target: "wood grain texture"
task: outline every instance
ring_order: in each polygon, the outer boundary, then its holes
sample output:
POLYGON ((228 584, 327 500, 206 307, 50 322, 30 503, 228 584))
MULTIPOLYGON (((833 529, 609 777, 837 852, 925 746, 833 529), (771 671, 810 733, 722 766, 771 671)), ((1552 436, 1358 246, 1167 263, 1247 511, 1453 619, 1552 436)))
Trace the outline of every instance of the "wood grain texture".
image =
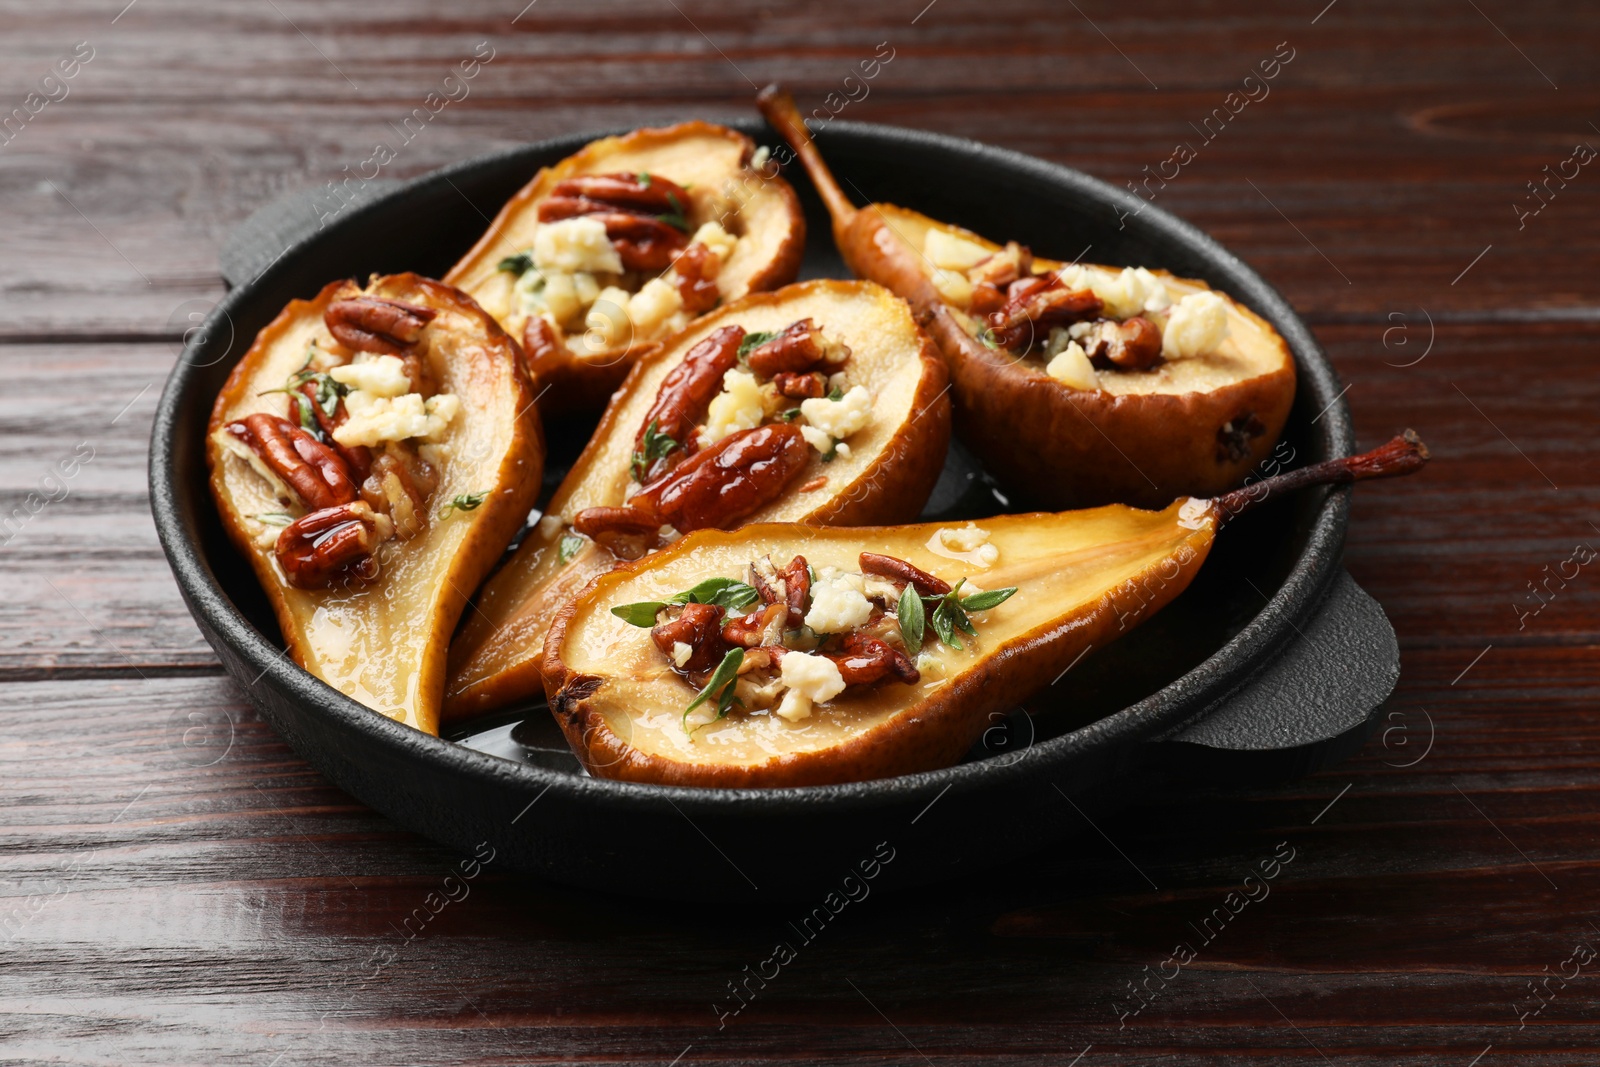
POLYGON ((1584 169, 1518 228, 1527 185, 1599 133, 1598 14, 1578 5, 1430 0, 1396 10, 1353 0, 1272 5, 944 0, 872 5, 683 2, 389 3, 373 9, 291 0, 225 6, 178 0, 42 5, 0 0, 0 120, 78 40, 96 51, 59 99, 0 146, 0 522, 23 507, 0 549, 0 1063, 296 1064, 597 1062, 993 1063, 1592 1064, 1600 1055, 1600 978, 1594 967, 1531 993, 1583 944, 1600 947, 1600 576, 1548 579, 1578 544, 1600 545, 1600 485, 1593 442, 1600 397, 1600 308, 1595 285, 1600 179, 1584 169), (734 1016, 728 987, 787 936, 788 913, 689 909, 570 892, 487 870, 417 931, 415 916, 462 860, 399 829, 328 785, 257 719, 182 609, 149 522, 143 460, 151 413, 188 317, 222 295, 215 251, 228 230, 273 196, 343 176, 483 40, 496 56, 384 173, 405 178, 473 154, 574 130, 750 113, 751 84, 782 77, 812 107, 885 40, 895 58, 841 116, 973 136, 1076 166, 1118 185, 1141 179, 1285 39, 1296 57, 1154 200, 1204 227, 1258 268, 1312 321, 1346 383, 1363 445, 1410 425, 1424 432, 1437 458, 1421 478, 1364 487, 1355 497, 1346 564, 1394 620, 1403 677, 1371 742, 1351 762, 1287 787, 1172 784, 1094 820, 1073 843, 969 881, 909 894, 888 885, 841 917, 734 1016), (1294 851, 1262 896, 1216 919, 1248 874, 1285 847, 1294 851), (1167 962, 1180 941, 1196 951, 1176 975, 1167 962), (57 498, 30 515, 29 492, 57 498))

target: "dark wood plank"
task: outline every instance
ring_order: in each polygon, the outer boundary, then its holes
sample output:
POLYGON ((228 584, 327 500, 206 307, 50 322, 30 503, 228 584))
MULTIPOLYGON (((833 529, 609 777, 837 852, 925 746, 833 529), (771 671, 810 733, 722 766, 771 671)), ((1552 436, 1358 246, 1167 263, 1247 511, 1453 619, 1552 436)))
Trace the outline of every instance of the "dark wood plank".
POLYGON ((46 106, 4 150, 0 198, 12 219, 0 281, 0 337, 176 335, 188 301, 216 299, 215 244, 251 209, 288 189, 321 187, 363 159, 482 40, 496 56, 384 173, 402 179, 503 145, 591 128, 751 113, 752 84, 782 77, 818 107, 855 64, 886 41, 895 58, 843 117, 924 127, 991 141, 1080 167, 1119 186, 1144 183, 1183 141, 1198 153, 1171 182, 1139 186, 1158 203, 1194 220, 1264 271, 1308 314, 1376 317, 1421 306, 1438 315, 1537 314, 1592 318, 1595 303, 1579 282, 1592 268, 1565 235, 1594 229, 1600 198, 1584 173, 1549 192, 1550 206, 1520 224, 1514 205, 1536 206, 1526 188, 1588 138, 1597 90, 1578 31, 1593 15, 1552 5, 1518 13, 1514 47, 1468 4, 1422 4, 1379 35, 1343 4, 1321 19, 1170 5, 1156 18, 1127 19, 1110 9, 1046 14, 1034 5, 943 0, 912 26, 904 11, 774 13, 758 7, 622 5, 591 16, 536 5, 515 26, 499 4, 441 13, 414 2, 380 25, 316 4, 227 9, 140 4, 112 26, 98 7, 64 17, 14 12, 3 51, 16 99, 78 38, 97 49, 60 103, 46 106), (1249 105, 1206 142, 1195 129, 1286 38, 1295 55, 1258 103, 1249 105), (204 49, 171 63, 168 45, 201 19, 209 28, 204 49))

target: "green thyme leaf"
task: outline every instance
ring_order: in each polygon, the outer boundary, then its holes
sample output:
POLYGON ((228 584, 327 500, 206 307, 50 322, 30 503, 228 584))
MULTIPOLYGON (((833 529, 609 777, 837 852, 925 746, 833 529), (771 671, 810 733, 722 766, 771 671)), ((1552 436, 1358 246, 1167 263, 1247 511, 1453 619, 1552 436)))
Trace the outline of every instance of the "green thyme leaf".
POLYGON ((611 613, 633 626, 649 629, 655 625, 656 617, 660 610, 668 606, 665 602, 648 601, 615 606, 610 609, 611 613))
POLYGON ((692 733, 687 722, 687 716, 703 703, 714 696, 718 698, 719 718, 725 716, 737 698, 732 695, 736 688, 735 681, 744 656, 743 648, 734 648, 727 653, 705 686, 683 712, 683 720, 686 733, 692 733))
POLYGON ((311 383, 315 385, 316 403, 330 419, 335 415, 340 399, 351 391, 349 386, 339 382, 326 373, 312 373, 302 370, 291 379, 288 389, 298 392, 304 384, 311 383))
POLYGON ((651 187, 653 180, 652 175, 646 172, 638 172, 635 176, 637 181, 641 187, 646 188, 651 187))
POLYGON ((460 494, 450 500, 440 511, 440 519, 449 518, 454 511, 473 511, 483 504, 490 495, 490 491, 477 492, 460 494))
POLYGON ((925 623, 925 612, 921 598, 913 587, 908 587, 900 597, 897 611, 899 627, 902 639, 908 654, 915 656, 921 648, 924 639, 925 623))
POLYGON ((531 253, 523 252, 501 259, 497 265, 497 270, 520 276, 533 268, 534 262, 531 253))
POLYGON ((689 232, 690 226, 682 204, 674 193, 668 192, 667 197, 674 210, 656 216, 660 221, 685 233, 689 232))
POLYGON ((831 401, 837 402, 842 400, 844 394, 842 389, 835 385, 829 392, 827 398, 831 401))
POLYGON ((839 443, 837 440, 832 440, 828 451, 821 454, 819 458, 822 463, 832 463, 837 457, 837 447, 839 443))
POLYGON ((956 635, 952 620, 947 611, 947 603, 942 597, 931 618, 934 629, 940 641, 946 645, 958 649, 964 648, 956 635))
POLYGON ((798 407, 783 410, 777 417, 786 422, 792 422, 801 415, 801 409, 798 407))
POLYGON ((756 331, 746 335, 739 347, 737 353, 737 358, 743 360, 756 348, 780 336, 778 331, 756 331))
POLYGON ((951 599, 948 604, 948 609, 952 622, 957 629, 971 636, 976 636, 977 632, 968 615, 957 600, 951 599))
POLYGON ((657 460, 661 459, 680 447, 678 442, 671 436, 658 432, 658 420, 652 419, 646 428, 642 443, 642 448, 631 455, 631 468, 634 481, 642 484, 646 475, 657 460))
POLYGON ((292 516, 285 512, 265 512, 250 516, 265 526, 282 527, 290 525, 294 520, 292 516))
POLYGON ((1017 587, 1008 587, 1001 589, 981 592, 965 598, 960 601, 961 607, 968 612, 982 612, 993 608, 1004 602, 1017 592, 1017 587))
POLYGON ((559 553, 560 561, 564 564, 568 562, 580 551, 588 540, 580 535, 569 533, 563 536, 559 543, 559 553))
POLYGON ((301 427, 320 442, 326 443, 326 439, 314 414, 312 401, 302 393, 296 392, 290 392, 291 401, 296 404, 298 411, 298 420, 301 427))
POLYGON ((734 579, 717 577, 703 581, 689 590, 674 595, 670 602, 679 604, 696 603, 718 605, 730 610, 738 610, 756 602, 760 596, 752 586, 734 579))

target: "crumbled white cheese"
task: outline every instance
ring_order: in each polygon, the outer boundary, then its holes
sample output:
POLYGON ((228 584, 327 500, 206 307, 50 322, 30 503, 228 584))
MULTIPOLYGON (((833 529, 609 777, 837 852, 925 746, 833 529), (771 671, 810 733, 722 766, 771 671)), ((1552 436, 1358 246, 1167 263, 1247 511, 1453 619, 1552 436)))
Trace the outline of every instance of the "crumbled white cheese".
POLYGON ((585 351, 596 352, 628 344, 631 338, 632 326, 629 311, 631 298, 627 290, 612 285, 600 290, 586 314, 585 322, 586 331, 581 341, 581 346, 585 351))
POLYGON ((1075 264, 1069 264, 1059 269, 1056 273, 1059 281, 1063 287, 1071 291, 1080 290, 1093 287, 1093 273, 1086 268, 1075 264))
POLYGON ((1096 323, 1093 321, 1082 321, 1070 325, 1067 329, 1068 337, 1073 340, 1081 341, 1083 338, 1096 329, 1096 323))
POLYGON ((1172 310, 1163 334, 1163 356, 1172 359, 1205 355, 1217 350, 1229 334, 1227 303, 1217 292, 1203 291, 1186 295, 1172 310))
POLYGON ((1089 285, 1105 304, 1105 311, 1111 317, 1123 319, 1149 312, 1162 312, 1172 305, 1163 282, 1150 271, 1142 268, 1125 268, 1115 277, 1109 278, 1097 272, 1086 274, 1089 285))
POLYGON ((950 527, 937 529, 926 544, 928 550, 942 557, 974 564, 986 569, 993 566, 999 560, 999 548, 989 543, 990 534, 970 521, 965 527, 959 528, 950 527))
POLYGON ((395 397, 411 392, 411 383, 404 370, 404 363, 400 358, 388 355, 379 355, 369 358, 358 358, 355 362, 334 367, 327 373, 334 381, 375 397, 395 397))
POLYGON ((542 314, 560 329, 574 323, 584 307, 578 297, 572 275, 557 271, 542 272, 528 271, 518 283, 518 291, 522 295, 524 308, 531 314, 542 314))
POLYGON ((707 421, 701 430, 701 446, 708 446, 736 432, 760 426, 765 413, 760 389, 753 374, 735 369, 731 369, 724 374, 723 391, 710 402, 707 421))
POLYGON ((802 425, 800 429, 803 439, 816 450, 821 453, 826 454, 835 451, 837 444, 831 436, 823 431, 810 426, 802 425))
POLYGON ((605 224, 593 216, 581 216, 553 222, 542 223, 536 228, 533 251, 534 264, 541 269, 567 272, 622 273, 623 267, 620 255, 607 235, 605 224))
POLYGON ((801 652, 790 651, 783 656, 780 672, 780 680, 788 688, 775 714, 789 721, 795 721, 809 717, 813 703, 828 701, 843 691, 845 685, 838 667, 833 661, 824 657, 801 652))
POLYGON ((860 574, 843 572, 825 566, 811 589, 812 605, 805 617, 805 625, 817 634, 827 634, 849 632, 865 624, 870 618, 873 606, 865 595, 864 577, 860 574))
POLYGON ((694 649, 690 644, 683 642, 674 642, 672 652, 672 658, 675 665, 680 668, 684 667, 693 655, 694 649))
POLYGON ((1096 371, 1082 346, 1075 340, 1068 339, 1064 347, 1050 360, 1045 369, 1050 377, 1074 389, 1091 390, 1098 388, 1098 379, 1096 371))
POLYGON ((993 250, 963 237, 935 228, 928 230, 924 239, 924 254, 934 267, 942 270, 965 271, 993 254, 993 250))
POLYGON ((738 238, 728 233, 720 223, 714 220, 702 224, 691 237, 690 242, 704 244, 724 262, 733 254, 738 238))
POLYGON ((851 454, 851 447, 846 443, 841 441, 834 444, 834 452, 840 458, 849 458, 851 454))
POLYGON ((645 284, 626 304, 627 316, 641 334, 649 335, 657 331, 668 319, 682 308, 681 296, 677 287, 661 278, 654 278, 645 284))
POLYGON ((865 427, 870 420, 872 411, 872 403, 870 395, 864 386, 853 386, 839 401, 822 398, 811 398, 803 400, 800 406, 802 415, 809 424, 836 439, 843 440, 865 427))
POLYGON ((944 300, 961 307, 965 307, 972 301, 973 285, 966 275, 956 271, 936 268, 931 275, 932 284, 944 300))
POLYGON ((459 398, 453 394, 440 394, 425 400, 420 394, 410 393, 395 397, 375 397, 357 389, 344 397, 349 418, 333 431, 334 440, 347 447, 375 446, 387 441, 398 441, 416 437, 435 437, 443 433, 460 409, 459 398))
POLYGON ((843 371, 839 371, 830 375, 828 379, 829 392, 836 390, 842 395, 849 390, 850 386, 847 376, 843 371))

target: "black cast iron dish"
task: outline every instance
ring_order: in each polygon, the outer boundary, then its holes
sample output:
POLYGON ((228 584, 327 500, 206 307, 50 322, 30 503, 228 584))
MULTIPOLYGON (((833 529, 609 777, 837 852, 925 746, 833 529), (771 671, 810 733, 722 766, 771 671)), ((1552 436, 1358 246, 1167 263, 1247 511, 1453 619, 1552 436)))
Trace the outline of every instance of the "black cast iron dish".
MULTIPOLYGON (((1355 586, 1340 565, 1349 490, 1312 490, 1270 503, 1226 530, 1192 588, 1129 636, 1087 657, 1029 705, 1050 715, 1003 717, 965 763, 942 771, 846 785, 764 791, 679 790, 581 776, 542 706, 477 725, 463 743, 430 737, 370 712, 286 660, 265 598, 222 534, 206 485, 204 431, 212 400, 234 362, 288 299, 313 295, 329 279, 408 269, 438 277, 476 237, 500 204, 535 172, 598 136, 585 133, 459 164, 322 219, 308 198, 280 203, 252 220, 246 240, 224 253, 235 287, 188 345, 164 392, 153 431, 150 478, 157 529, 189 608, 225 666, 271 725, 332 781, 404 826, 467 852, 487 840, 502 861, 555 880, 609 891, 690 898, 820 898, 884 841, 894 850, 893 881, 901 886, 975 870, 1083 829, 1083 818, 1066 799, 1105 782, 1128 782, 1153 769, 1222 776, 1295 774, 1342 756, 1359 742, 1399 673, 1396 641, 1379 607, 1355 586)), ((903 129, 837 122, 823 133, 823 150, 863 201, 895 201, 999 239, 1021 238, 1043 254, 1115 264, 1150 264, 1209 281, 1265 316, 1286 337, 1298 361, 1299 391, 1280 455, 1293 467, 1352 452, 1352 431, 1335 376, 1308 330, 1268 284, 1196 228, 1082 173, 981 144, 903 129)), ((1005 508, 970 458, 955 446, 928 517, 979 517, 1005 508)), ((846 276, 829 239, 829 225, 802 173, 789 174, 806 201, 811 234, 803 276, 846 276)), ((550 434, 553 463, 575 455, 588 428, 555 426, 550 434)), ((769 132, 752 121, 733 124, 774 145, 769 132)))

